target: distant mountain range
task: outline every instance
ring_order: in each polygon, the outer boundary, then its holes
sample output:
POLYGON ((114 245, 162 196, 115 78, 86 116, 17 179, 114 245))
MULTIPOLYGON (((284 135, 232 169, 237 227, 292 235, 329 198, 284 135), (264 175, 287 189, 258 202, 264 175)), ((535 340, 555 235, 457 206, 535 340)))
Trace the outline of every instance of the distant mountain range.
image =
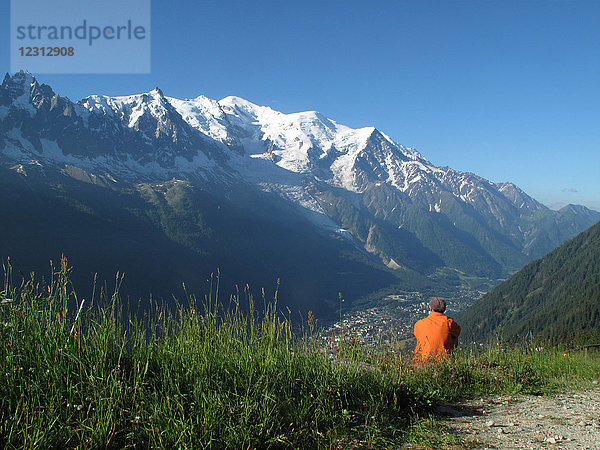
POLYGON ((456 282, 462 278, 478 277, 492 280, 505 277, 600 220, 600 213, 572 204, 558 211, 548 209, 511 183, 495 184, 473 174, 435 166, 415 150, 403 147, 375 128, 350 129, 314 111, 287 115, 233 96, 217 101, 201 96, 188 101, 166 97, 158 88, 148 93, 123 97, 90 96, 76 103, 59 95, 25 71, 6 76, 0 88, 0 165, 2 170, 0 203, 5 207, 0 252, 40 268, 40 261, 68 249, 83 271, 120 269, 130 274, 130 285, 148 284, 134 292, 165 292, 184 281, 203 278, 217 267, 237 282, 266 285, 279 276, 288 290, 289 304, 319 308, 326 312, 334 311, 339 290, 352 299, 389 286, 417 287, 431 284, 432 277, 456 282))
POLYGON ((482 341, 498 338, 505 341, 546 340, 555 340, 561 342, 583 342, 587 339, 593 338, 597 344, 600 338, 600 222, 542 258, 531 263, 479 300, 458 318, 463 322, 464 339, 482 341))

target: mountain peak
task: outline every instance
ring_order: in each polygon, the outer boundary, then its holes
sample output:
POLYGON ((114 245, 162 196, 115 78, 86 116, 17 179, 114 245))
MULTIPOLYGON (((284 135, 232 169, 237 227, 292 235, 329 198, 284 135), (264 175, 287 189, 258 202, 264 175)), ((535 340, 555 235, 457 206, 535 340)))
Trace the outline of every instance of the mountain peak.
POLYGON ((10 82, 14 84, 18 84, 24 86, 34 84, 36 81, 35 77, 28 71, 23 69, 11 76, 9 73, 6 73, 3 84, 10 82))
POLYGON ((2 88, 10 91, 13 98, 20 97, 26 90, 29 94, 31 86, 37 85, 37 81, 33 75, 27 71, 22 70, 11 76, 7 72, 2 84, 2 88))
POLYGON ((528 195, 512 182, 505 182, 496 184, 498 191, 518 208, 520 209, 535 210, 542 209, 543 207, 540 203, 528 195))
POLYGON ((29 110, 30 113, 33 113, 33 108, 31 101, 35 90, 37 90, 39 86, 37 81, 33 75, 27 71, 22 70, 11 76, 7 73, 0 88, 0 89, 5 97, 5 101, 12 102, 17 108, 29 110))
POLYGON ((264 106, 260 106, 240 97, 234 96, 228 96, 218 101, 218 104, 225 110, 229 110, 228 112, 235 114, 240 113, 247 116, 256 117, 259 113, 264 112, 271 113, 275 113, 275 111, 268 107, 264 106))
POLYGON ((241 97, 235 96, 231 95, 233 96, 229 96, 225 97, 218 102, 220 103, 227 104, 232 106, 237 105, 250 106, 254 107, 258 107, 259 106, 241 97))
POLYGON ((593 213, 593 210, 590 209, 582 205, 568 204, 567 204, 558 211, 565 213, 568 212, 574 214, 583 214, 587 215, 593 213))
POLYGON ((162 91, 159 87, 155 87, 153 90, 148 93, 149 95, 164 98, 164 95, 162 91))

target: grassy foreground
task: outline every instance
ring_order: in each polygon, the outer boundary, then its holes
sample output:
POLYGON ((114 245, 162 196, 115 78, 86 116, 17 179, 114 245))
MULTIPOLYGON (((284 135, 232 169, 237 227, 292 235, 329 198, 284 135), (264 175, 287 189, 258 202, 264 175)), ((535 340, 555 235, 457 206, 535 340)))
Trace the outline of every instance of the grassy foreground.
POLYGON ((187 299, 191 307, 182 307, 173 313, 157 310, 137 321, 120 313, 118 289, 110 296, 102 293, 97 303, 106 307, 90 307, 70 288, 68 263, 64 260, 46 285, 24 280, 18 288, 11 285, 10 265, 5 267, 5 280, 0 296, 0 446, 8 448, 123 448, 127 447, 190 448, 330 448, 385 447, 412 441, 434 447, 452 441, 452 437, 430 432, 435 420, 431 418, 432 406, 438 401, 451 401, 465 396, 498 393, 543 392, 576 380, 597 379, 600 367, 600 358, 550 349, 466 349, 439 366, 414 370, 408 355, 403 355, 391 348, 367 348, 351 338, 339 347, 333 357, 323 351, 311 317, 302 336, 292 332, 290 321, 271 307, 256 316, 252 299, 244 293, 231 297, 231 308, 221 309, 214 298, 205 299, 205 306, 199 310, 193 297, 187 299))

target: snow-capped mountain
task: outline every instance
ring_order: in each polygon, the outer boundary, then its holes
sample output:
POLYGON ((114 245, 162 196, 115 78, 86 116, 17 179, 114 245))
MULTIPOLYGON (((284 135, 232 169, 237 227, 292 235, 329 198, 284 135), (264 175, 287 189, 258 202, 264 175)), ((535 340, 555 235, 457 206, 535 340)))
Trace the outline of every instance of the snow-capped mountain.
POLYGON ((413 167, 425 168, 429 172, 437 170, 413 149, 408 149, 397 144, 373 127, 354 129, 339 124, 315 111, 285 114, 263 106, 259 106, 238 97, 227 97, 217 102, 202 96, 192 100, 168 99, 188 124, 204 134, 232 148, 240 149, 246 157, 271 161, 276 166, 290 172, 310 175, 333 186, 353 192, 363 192, 369 180, 387 182, 405 192, 413 181, 417 181, 413 167))
POLYGON ((148 93, 121 97, 91 96, 76 103, 58 95, 47 85, 40 85, 30 73, 22 72, 6 76, 0 89, 0 153, 3 165, 25 173, 32 164, 74 173, 64 167, 76 168, 108 185, 134 186, 140 183, 163 183, 173 179, 185 180, 208 190, 242 184, 278 195, 326 233, 347 237, 357 247, 372 254, 392 269, 413 269, 427 274, 443 266, 476 275, 496 277, 520 267, 529 260, 542 255, 600 219, 600 214, 582 207, 556 212, 548 209, 511 183, 493 183, 476 175, 434 165, 415 150, 402 146, 374 127, 352 129, 313 111, 285 114, 237 97, 227 97, 218 101, 201 96, 186 101, 167 97, 157 88, 148 93))

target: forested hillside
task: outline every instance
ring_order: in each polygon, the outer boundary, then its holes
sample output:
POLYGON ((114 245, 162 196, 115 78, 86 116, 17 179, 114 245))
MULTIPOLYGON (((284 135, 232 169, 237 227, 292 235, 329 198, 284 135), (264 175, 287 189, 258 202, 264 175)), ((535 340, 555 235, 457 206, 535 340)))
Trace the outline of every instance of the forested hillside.
POLYGON ((469 340, 485 340, 497 336, 510 341, 528 338, 540 338, 561 341, 600 339, 600 222, 561 246, 546 256, 531 263, 482 298, 460 316, 465 336, 469 340))

